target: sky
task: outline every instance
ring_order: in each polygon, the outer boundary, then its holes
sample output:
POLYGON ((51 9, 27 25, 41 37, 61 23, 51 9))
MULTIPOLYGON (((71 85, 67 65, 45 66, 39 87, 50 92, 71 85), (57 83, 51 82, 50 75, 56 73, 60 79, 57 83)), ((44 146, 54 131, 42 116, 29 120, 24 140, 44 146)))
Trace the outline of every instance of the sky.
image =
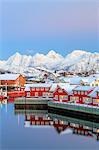
POLYGON ((74 50, 80 49, 92 52, 98 52, 99 50, 99 1, 97 0, 13 0, 0 0, 0 56, 0 60, 6 59, 10 56, 14 54, 16 52, 18 52, 22 54, 33 55, 38 52, 41 53, 47 54, 49 50, 54 50, 64 56, 74 50))

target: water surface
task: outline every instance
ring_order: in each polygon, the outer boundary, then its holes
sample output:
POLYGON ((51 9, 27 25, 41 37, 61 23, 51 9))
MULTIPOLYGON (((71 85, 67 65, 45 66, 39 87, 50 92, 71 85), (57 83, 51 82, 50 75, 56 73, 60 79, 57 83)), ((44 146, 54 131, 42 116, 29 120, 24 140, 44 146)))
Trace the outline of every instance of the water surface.
POLYGON ((48 114, 47 110, 39 111, 41 110, 27 111, 21 111, 14 110, 14 105, 12 104, 4 105, 3 103, 2 108, 0 105, 0 146, 1 150, 30 150, 35 149, 33 150, 40 149, 61 149, 59 150, 66 149, 74 149, 78 150, 83 149, 99 149, 99 140, 98 142, 99 136, 98 132, 99 130, 99 124, 97 123, 85 121, 67 117, 57 115, 53 114, 48 114))

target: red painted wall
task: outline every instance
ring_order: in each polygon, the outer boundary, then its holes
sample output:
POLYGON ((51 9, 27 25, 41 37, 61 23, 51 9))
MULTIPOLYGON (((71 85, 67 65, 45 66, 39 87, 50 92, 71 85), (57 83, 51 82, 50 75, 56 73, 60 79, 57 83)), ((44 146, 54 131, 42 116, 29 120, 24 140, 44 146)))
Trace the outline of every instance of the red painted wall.
POLYGON ((54 93, 53 94, 53 100, 56 101, 61 101, 60 98, 60 96, 68 96, 68 100, 64 99, 63 98, 62 102, 70 101, 70 97, 67 92, 59 87, 58 87, 54 93), (58 100, 55 100, 55 96, 58 96, 58 100), (62 91, 59 91, 60 90, 62 91))

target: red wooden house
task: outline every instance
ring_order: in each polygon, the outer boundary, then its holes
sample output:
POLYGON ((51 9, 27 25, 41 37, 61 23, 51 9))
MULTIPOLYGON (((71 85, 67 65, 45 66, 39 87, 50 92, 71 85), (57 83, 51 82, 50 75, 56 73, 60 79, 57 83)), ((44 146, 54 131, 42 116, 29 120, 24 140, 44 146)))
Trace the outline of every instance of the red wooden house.
POLYGON ((88 95, 92 100, 92 104, 95 106, 99 106, 99 87, 95 87, 95 89, 88 95))
POLYGON ((25 77, 20 74, 1 74, 0 77, 0 85, 4 86, 5 85, 9 86, 10 87, 20 87, 24 86, 26 79, 25 81, 25 77))
POLYGON ((57 88, 53 93, 53 100, 56 101, 62 102, 66 102, 70 101, 70 97, 72 93, 72 90, 77 86, 75 85, 70 85, 65 83, 62 83, 58 84, 57 88))
POLYGON ((39 84, 27 84, 25 90, 25 96, 28 97, 36 97, 36 98, 40 97, 49 98, 50 96, 49 97, 49 93, 51 86, 51 84, 41 83, 37 83, 39 84))
POLYGON ((25 97, 25 87, 15 87, 14 90, 8 91, 7 93, 7 97, 10 98, 23 97, 25 97))
POLYGON ((94 87, 88 86, 80 86, 76 87, 74 90, 73 88, 73 93, 71 97, 70 96, 70 100, 76 103, 78 103, 82 104, 87 103, 87 104, 92 103, 91 98, 87 95, 89 94, 93 91, 94 87))

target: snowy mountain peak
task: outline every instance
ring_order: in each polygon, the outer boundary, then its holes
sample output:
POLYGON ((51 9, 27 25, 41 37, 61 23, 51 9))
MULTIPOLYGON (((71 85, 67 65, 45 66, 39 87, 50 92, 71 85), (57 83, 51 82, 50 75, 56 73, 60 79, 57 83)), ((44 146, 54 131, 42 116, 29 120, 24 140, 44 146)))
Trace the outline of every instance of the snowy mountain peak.
POLYGON ((83 50, 75 50, 71 52, 74 53, 80 53, 78 54, 85 53, 89 53, 87 51, 83 50))
POLYGON ((12 56, 15 57, 20 57, 22 55, 18 52, 17 52, 12 56))
POLYGON ((83 55, 89 53, 89 52, 82 50, 73 50, 75 51, 71 51, 73 52, 69 54, 73 56, 74 54, 74 56, 78 56, 83 55))
POLYGON ((54 50, 50 50, 47 55, 56 55, 57 54, 54 50))
POLYGON ((79 50, 75 50, 66 56, 65 58, 59 54, 52 50, 50 50, 47 55, 42 54, 38 53, 33 56, 29 55, 30 56, 25 55, 21 55, 21 54, 17 52, 13 55, 6 61, 0 61, 0 67, 1 69, 5 68, 7 70, 12 71, 18 73, 23 73, 27 71, 30 72, 28 71, 34 70, 34 67, 38 67, 42 68, 42 67, 46 69, 53 70, 64 70, 74 72, 82 72, 87 71, 94 70, 98 72, 99 72, 99 53, 93 53, 85 51, 79 50))
POLYGON ((54 51, 55 50, 50 50, 47 55, 47 57, 54 59, 62 59, 63 57, 59 54, 54 51))

